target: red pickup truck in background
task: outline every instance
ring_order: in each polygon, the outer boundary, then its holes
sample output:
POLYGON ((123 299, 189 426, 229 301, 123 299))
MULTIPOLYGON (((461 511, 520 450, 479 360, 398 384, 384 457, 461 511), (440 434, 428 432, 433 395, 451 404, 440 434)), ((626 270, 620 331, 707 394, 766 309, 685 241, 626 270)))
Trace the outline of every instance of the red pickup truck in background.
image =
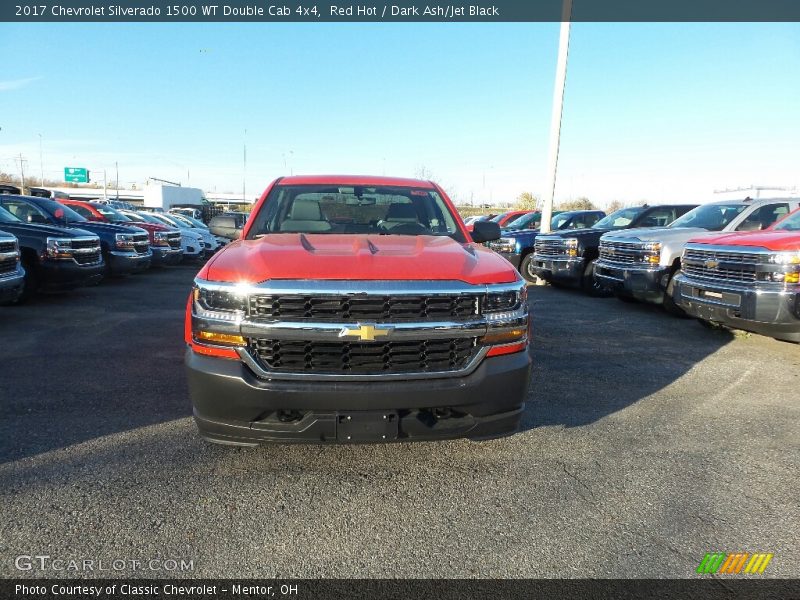
POLYGON ((673 300, 689 314, 703 320, 762 334, 786 341, 800 342, 800 209, 763 231, 731 233, 691 240, 685 248, 681 262, 683 270, 675 277, 673 300))
POLYGON ((297 176, 275 180, 257 202, 240 239, 228 245, 201 269, 187 304, 185 325, 186 363, 195 419, 204 438, 218 443, 253 445, 266 441, 327 442, 376 442, 495 437, 516 431, 527 394, 531 367, 529 313, 525 283, 510 263, 479 243, 499 237, 498 224, 479 221, 470 236, 444 191, 433 182, 385 177, 297 176))

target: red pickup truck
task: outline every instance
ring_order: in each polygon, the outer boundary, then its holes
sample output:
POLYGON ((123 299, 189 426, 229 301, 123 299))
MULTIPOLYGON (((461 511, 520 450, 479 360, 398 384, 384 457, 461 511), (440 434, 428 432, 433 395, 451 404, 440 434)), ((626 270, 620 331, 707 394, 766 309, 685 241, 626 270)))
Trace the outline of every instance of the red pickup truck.
POLYGON ((673 299, 687 313, 700 319, 766 335, 786 341, 800 342, 800 209, 763 231, 731 233, 691 240, 685 248, 681 262, 682 268, 675 280, 673 299))
POLYGON ((351 443, 499 437, 517 430, 527 393, 531 368, 529 311, 525 284, 515 269, 503 258, 480 244, 500 236, 497 223, 477 223, 470 236, 442 188, 429 181, 384 177, 296 176, 274 180, 258 201, 240 238, 215 255, 198 273, 186 308, 185 331, 187 372, 196 423, 206 440, 225 444, 254 445, 263 442, 351 443))

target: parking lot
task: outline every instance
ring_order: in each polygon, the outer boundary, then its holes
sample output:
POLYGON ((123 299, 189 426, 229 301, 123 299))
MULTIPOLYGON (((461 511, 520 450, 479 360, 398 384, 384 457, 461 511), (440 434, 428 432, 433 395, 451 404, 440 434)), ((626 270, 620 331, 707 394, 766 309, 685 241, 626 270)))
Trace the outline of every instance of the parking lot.
MULTIPOLYGON (((548 287, 531 287, 535 368, 522 432, 494 441, 352 446, 268 446, 244 450, 207 444, 196 435, 183 369, 183 309, 196 267, 179 266, 0 309, 1 412, 0 427, 0 577, 57 575, 61 573, 16 570, 15 556, 42 554, 69 559, 191 559, 195 570, 171 575, 202 577, 691 577, 706 552, 770 551, 775 556, 763 576, 800 577, 800 509, 797 501, 800 467, 800 347, 759 336, 742 336, 666 316, 658 307, 626 304, 548 287)), ((124 570, 118 575, 152 577, 163 573, 124 570)))

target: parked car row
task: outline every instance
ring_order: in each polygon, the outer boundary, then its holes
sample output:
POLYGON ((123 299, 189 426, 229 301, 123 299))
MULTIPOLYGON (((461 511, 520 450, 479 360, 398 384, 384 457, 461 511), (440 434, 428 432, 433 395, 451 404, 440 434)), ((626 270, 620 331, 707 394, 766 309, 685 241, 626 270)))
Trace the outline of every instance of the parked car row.
POLYGON ((140 272, 153 266, 174 265, 184 260, 201 261, 221 247, 214 236, 201 223, 194 223, 177 215, 161 215, 157 217, 148 213, 117 209, 107 204, 60 198, 56 199, 3 193, 0 197, 0 303, 6 304, 25 299, 39 292, 60 291, 98 283, 104 278, 140 272))
POLYGON ((764 334, 784 340, 800 343, 800 199, 748 199, 716 202, 700 206, 668 205, 622 209, 598 221, 590 228, 534 235, 533 248, 517 241, 536 232, 508 232, 493 247, 519 268, 523 276, 530 281, 540 278, 553 284, 580 288, 593 295, 614 295, 625 301, 640 301, 660 304, 671 314, 692 316, 705 321, 764 334))

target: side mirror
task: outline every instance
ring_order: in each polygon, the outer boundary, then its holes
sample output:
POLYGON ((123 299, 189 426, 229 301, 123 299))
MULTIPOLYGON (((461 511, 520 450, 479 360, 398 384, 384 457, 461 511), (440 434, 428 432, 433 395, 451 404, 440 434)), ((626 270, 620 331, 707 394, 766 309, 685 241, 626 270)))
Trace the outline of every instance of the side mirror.
POLYGON ((475 223, 471 233, 473 241, 477 243, 480 243, 497 240, 501 237, 501 231, 500 227, 497 223, 489 221, 481 221, 475 223))

